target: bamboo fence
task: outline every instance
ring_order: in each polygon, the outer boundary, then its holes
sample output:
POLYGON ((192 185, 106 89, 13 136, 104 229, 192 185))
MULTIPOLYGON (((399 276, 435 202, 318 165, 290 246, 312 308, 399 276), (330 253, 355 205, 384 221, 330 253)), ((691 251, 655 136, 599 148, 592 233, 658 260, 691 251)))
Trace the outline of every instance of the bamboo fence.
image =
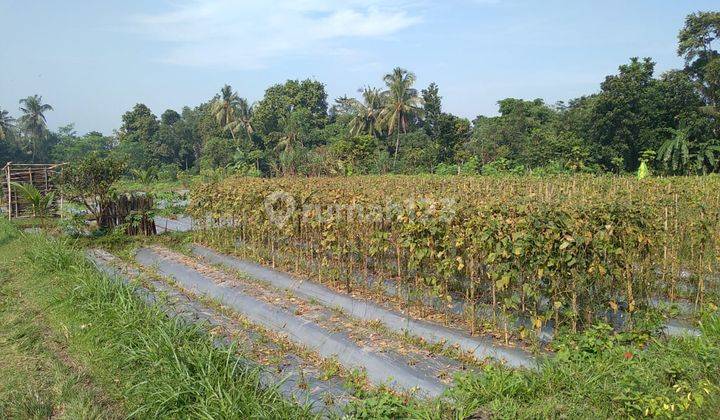
MULTIPOLYGON (((3 175, 3 192, 4 202, 3 208, 7 215, 8 219, 27 215, 28 209, 27 202, 13 189, 13 183, 27 184, 31 184, 37 188, 43 195, 55 190, 55 179, 64 164, 63 163, 41 164, 24 164, 8 162, 4 167, 2 171, 3 175)), ((62 208, 62 197, 60 196, 57 201, 59 207, 62 208)))

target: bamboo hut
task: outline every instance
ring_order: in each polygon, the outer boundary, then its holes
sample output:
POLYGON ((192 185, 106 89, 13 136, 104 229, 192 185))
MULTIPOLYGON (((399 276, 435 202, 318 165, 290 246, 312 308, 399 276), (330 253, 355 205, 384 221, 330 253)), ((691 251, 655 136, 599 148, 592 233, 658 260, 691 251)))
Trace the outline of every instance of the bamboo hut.
MULTIPOLYGON (((24 199, 13 188, 13 183, 27 184, 31 184, 37 188, 43 195, 55 190, 55 179, 64 164, 60 163, 44 164, 23 164, 8 162, 4 167, 2 171, 3 177, 3 192, 4 202, 3 209, 7 214, 7 218, 19 217, 27 214, 28 210, 28 206, 24 199)), ((62 205, 62 197, 58 197, 58 201, 60 206, 62 205)))

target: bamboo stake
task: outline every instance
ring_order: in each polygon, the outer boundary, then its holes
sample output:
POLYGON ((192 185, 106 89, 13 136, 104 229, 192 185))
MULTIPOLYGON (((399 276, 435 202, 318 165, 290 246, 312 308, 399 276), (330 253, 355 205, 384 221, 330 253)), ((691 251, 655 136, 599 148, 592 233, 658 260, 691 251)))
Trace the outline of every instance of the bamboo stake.
POLYGON ((12 197, 11 182, 10 169, 11 163, 9 162, 6 166, 7 191, 8 201, 8 219, 10 220, 12 217, 12 197))

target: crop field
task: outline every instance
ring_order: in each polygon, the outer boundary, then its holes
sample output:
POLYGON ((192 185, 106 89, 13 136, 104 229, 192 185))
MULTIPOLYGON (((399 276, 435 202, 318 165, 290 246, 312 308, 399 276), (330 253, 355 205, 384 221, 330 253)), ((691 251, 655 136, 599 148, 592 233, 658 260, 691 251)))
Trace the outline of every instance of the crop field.
POLYGON ((0 413, 12 417, 128 417, 169 416, 293 418, 504 418, 711 417, 720 407, 720 360, 717 275, 718 179, 714 177, 636 179, 624 177, 561 176, 557 177, 363 176, 356 177, 263 179, 238 177, 194 182, 188 194, 156 193, 160 210, 136 210, 135 223, 154 221, 161 235, 140 236, 124 224, 107 231, 72 224, 84 213, 71 205, 61 219, 22 218, 0 222, 0 349, 9 356, 0 365, 2 376, 15 378, 0 389, 0 413))
POLYGON ((578 331, 613 313, 622 312, 631 320, 646 314, 698 316, 703 310, 713 310, 718 303, 717 250, 720 228, 720 179, 715 177, 635 180, 611 177, 504 178, 480 177, 371 176, 367 177, 310 179, 297 178, 269 179, 237 178, 197 186, 192 192, 190 213, 198 220, 206 221, 206 230, 197 233, 199 240, 252 251, 271 262, 302 269, 316 279, 352 291, 360 279, 392 279, 408 304, 432 301, 434 309, 451 316, 454 302, 462 301, 455 320, 474 332, 483 321, 522 317, 530 329, 540 329, 547 324, 578 331))

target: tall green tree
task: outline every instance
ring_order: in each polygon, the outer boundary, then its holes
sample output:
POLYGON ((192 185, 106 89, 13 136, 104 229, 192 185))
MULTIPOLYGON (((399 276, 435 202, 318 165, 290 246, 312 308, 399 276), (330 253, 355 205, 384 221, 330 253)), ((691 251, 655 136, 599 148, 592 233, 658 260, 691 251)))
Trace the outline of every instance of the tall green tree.
POLYGON ((350 99, 351 113, 352 117, 349 123, 350 135, 357 136, 364 134, 376 136, 382 131, 380 117, 385 104, 385 98, 380 90, 376 88, 366 87, 361 90, 362 100, 350 99))
POLYGON ((165 125, 170 126, 174 125, 177 122, 182 118, 180 114, 176 111, 171 109, 166 109, 168 110, 164 111, 160 118, 160 122, 165 125))
POLYGON ((328 111, 327 96, 324 83, 307 79, 302 81, 296 80, 289 80, 282 84, 273 85, 266 90, 263 98, 253 108, 252 124, 255 130, 264 136, 282 131, 281 125, 281 119, 294 109, 301 108, 308 110, 313 128, 323 128, 328 121, 328 111))
POLYGON ((565 160, 575 144, 570 144, 572 137, 564 132, 559 121, 559 113, 539 99, 531 100, 525 100, 513 98, 506 98, 498 102, 500 115, 495 117, 481 117, 475 120, 472 139, 466 147, 484 164, 501 159, 506 159, 514 163, 531 167, 544 166, 555 160, 565 160))
POLYGON ((8 162, 17 160, 20 156, 21 152, 16 142, 15 129, 15 119, 10 116, 8 112, 4 110, 0 110, 0 166, 4 166, 8 162))
POLYGON ((122 124, 120 130, 120 142, 149 143, 159 129, 159 122, 155 114, 144 104, 138 103, 129 111, 122 115, 122 124))
POLYGON ((282 129, 279 133, 279 138, 275 147, 276 151, 288 153, 301 146, 302 148, 304 139, 308 134, 312 128, 312 116, 309 110, 301 107, 292 110, 281 118, 280 122, 282 129))
POLYGON ((678 36, 678 54, 684 58, 686 63, 686 70, 696 81, 706 103, 705 112, 717 119, 720 115, 720 54, 713 46, 713 42, 720 38, 720 12, 713 11, 711 12, 698 12, 687 16, 683 27, 678 36))
POLYGON ((253 107, 249 104, 247 100, 239 97, 235 111, 235 120, 231 125, 230 131, 233 132, 244 131, 248 141, 248 144, 252 144, 252 137, 254 130, 252 123, 253 107))
POLYGON ((399 67, 394 69, 392 73, 385 75, 383 79, 387 87, 387 91, 383 94, 386 98, 385 107, 382 114, 382 120, 388 131, 388 135, 395 133, 396 140, 394 154, 394 164, 396 164, 400 145, 400 133, 407 133, 409 127, 412 120, 421 116, 423 112, 422 103, 422 99, 418 96, 418 92, 413 86, 416 80, 415 74, 399 67))
POLYGON ((122 119, 123 123, 119 131, 119 146, 114 152, 127 162, 130 169, 144 169, 158 164, 161 159, 162 151, 158 146, 157 141, 157 134, 160 128, 160 124, 156 116, 146 105, 139 103, 134 106, 133 109, 123 114, 122 119))
POLYGON ((231 85, 225 85, 221 90, 219 98, 214 101, 211 110, 213 115, 220 126, 229 131, 234 141, 236 140, 233 127, 236 119, 237 110, 240 102, 240 98, 237 93, 233 91, 231 85))
POLYGON ((73 128, 72 124, 59 128, 56 134, 58 137, 58 143, 54 145, 51 154, 53 160, 59 162, 76 162, 93 153, 100 157, 107 157, 115 145, 114 146, 115 139, 109 136, 105 136, 98 132, 92 131, 82 136, 77 136, 73 128))
POLYGON ((10 131, 14 129, 15 119, 11 116, 7 110, 0 109, 0 140, 4 140, 10 135, 10 131))
POLYGON ((450 163, 454 161, 457 149, 462 144, 471 136, 471 124, 467 119, 458 117, 448 113, 440 113, 435 120, 431 138, 437 144, 439 153, 438 156, 438 162, 450 163))
MULTIPOLYGON (((349 119, 353 114, 355 110, 354 105, 357 100, 353 98, 348 97, 347 95, 343 95, 343 96, 336 98, 333 104, 328 111, 328 119, 330 123, 336 123, 340 119, 349 119)), ((359 91, 361 92, 365 89, 361 89, 359 91)))
POLYGON ((422 90, 422 94, 424 113, 424 124, 427 134, 432 137, 436 137, 436 131, 435 131, 442 113, 442 106, 441 104, 442 98, 439 94, 439 87, 433 82, 427 88, 422 90))
POLYGON ((73 124, 68 124, 58 128, 56 132, 52 133, 57 139, 50 152, 50 157, 57 162, 76 162, 93 152, 97 152, 99 156, 106 157, 110 151, 114 146, 114 139, 111 137, 105 137, 101 133, 94 131, 89 132, 83 136, 78 136, 73 124))
POLYGON ((632 58, 630 63, 619 66, 619 74, 607 76, 601 87, 601 91, 593 100, 588 135, 597 159, 606 168, 611 168, 613 157, 622 157, 629 170, 636 170, 641 152, 647 149, 655 150, 659 146, 660 132, 676 117, 660 107, 662 100, 656 87, 658 81, 653 78, 655 63, 649 58, 642 59, 632 58))
POLYGON ((20 110, 22 114, 19 121, 24 132, 29 135, 32 153, 32 160, 34 163, 38 150, 38 146, 47 135, 47 122, 45 113, 54 110, 52 106, 42 102, 42 97, 36 94, 20 100, 20 110))

